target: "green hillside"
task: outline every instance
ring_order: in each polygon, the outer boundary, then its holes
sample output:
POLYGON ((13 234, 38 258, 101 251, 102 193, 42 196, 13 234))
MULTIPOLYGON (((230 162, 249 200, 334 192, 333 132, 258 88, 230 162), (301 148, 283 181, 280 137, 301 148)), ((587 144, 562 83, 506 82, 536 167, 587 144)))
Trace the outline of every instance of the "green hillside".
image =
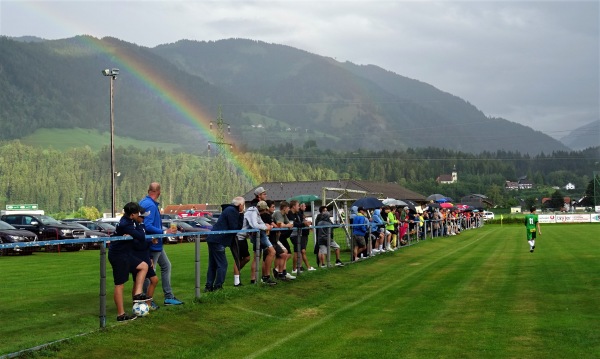
MULTIPOLYGON (((52 148, 62 151, 73 148, 88 147, 93 151, 98 151, 104 147, 110 145, 110 136, 108 132, 103 132, 93 129, 83 129, 79 128, 69 129, 51 129, 41 128, 20 140, 23 144, 35 147, 44 148, 52 148)), ((128 137, 115 136, 115 147, 132 147, 143 150, 150 149, 161 149, 167 151, 178 150, 183 149, 181 145, 177 144, 161 142, 136 140, 128 137)))

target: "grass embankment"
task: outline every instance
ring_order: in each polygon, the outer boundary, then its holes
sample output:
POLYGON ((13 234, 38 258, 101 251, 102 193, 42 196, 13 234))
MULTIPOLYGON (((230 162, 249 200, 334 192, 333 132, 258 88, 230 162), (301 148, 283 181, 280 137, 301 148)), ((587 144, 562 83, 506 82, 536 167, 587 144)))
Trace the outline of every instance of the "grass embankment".
MULTIPOLYGON (((39 353, 39 357, 81 358, 130 357, 209 358, 256 357, 366 358, 594 358, 600 351, 597 300, 600 296, 600 261, 597 240, 600 226, 590 225, 546 225, 534 253, 529 253, 522 226, 490 225, 452 237, 431 239, 402 250, 341 268, 334 268, 305 274, 295 281, 270 288, 248 285, 247 269, 243 270, 244 288, 233 288, 230 274, 223 291, 202 296, 199 302, 194 303, 194 253, 192 244, 180 244, 166 247, 172 262, 174 291, 186 304, 180 307, 164 307, 147 317, 125 324, 116 324, 109 286, 108 329, 63 342, 39 353)), ((3 274, 2 339, 2 354, 97 329, 98 291, 98 251, 77 253, 45 254, 37 253, 29 257, 0 258, 0 270, 3 274)), ((203 257, 202 271, 207 263, 203 257)))
MULTIPOLYGON (((110 134, 107 132, 101 132, 97 130, 77 128, 69 129, 55 129, 38 129, 32 134, 25 137, 20 140, 23 144, 36 147, 47 148, 51 147, 57 150, 63 151, 72 148, 90 147, 93 151, 97 151, 110 144, 110 134)), ((158 148, 168 151, 181 148, 180 144, 163 143, 152 141, 145 141, 137 140, 127 137, 115 136, 115 147, 122 147, 127 148, 131 146, 142 150, 158 148)))

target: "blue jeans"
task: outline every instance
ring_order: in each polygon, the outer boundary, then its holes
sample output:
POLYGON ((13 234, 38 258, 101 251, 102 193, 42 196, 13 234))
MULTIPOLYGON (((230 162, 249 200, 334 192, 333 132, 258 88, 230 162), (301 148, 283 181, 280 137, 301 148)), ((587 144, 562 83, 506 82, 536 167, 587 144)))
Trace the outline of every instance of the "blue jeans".
MULTIPOLYGON (((160 252, 150 252, 151 257, 156 269, 156 265, 160 266, 161 283, 164 294, 164 299, 173 299, 174 297, 171 286, 171 263, 164 249, 160 252)), ((147 291, 147 286, 149 285, 149 281, 147 278, 144 283, 144 287, 143 292, 146 293, 147 291)))
POLYGON ((207 280, 206 285, 207 288, 220 288, 224 283, 227 271, 228 264, 225 253, 225 247, 221 244, 208 242, 208 249, 209 253, 208 260, 207 280))

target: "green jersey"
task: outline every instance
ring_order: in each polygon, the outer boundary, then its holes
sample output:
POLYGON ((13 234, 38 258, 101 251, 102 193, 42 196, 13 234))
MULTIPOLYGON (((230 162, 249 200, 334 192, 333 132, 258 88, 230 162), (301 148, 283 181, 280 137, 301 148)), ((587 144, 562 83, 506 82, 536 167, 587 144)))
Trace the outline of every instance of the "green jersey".
POLYGON ((536 230, 536 226, 538 222, 538 215, 536 214, 527 214, 525 217, 525 225, 528 233, 529 232, 535 232, 536 230))

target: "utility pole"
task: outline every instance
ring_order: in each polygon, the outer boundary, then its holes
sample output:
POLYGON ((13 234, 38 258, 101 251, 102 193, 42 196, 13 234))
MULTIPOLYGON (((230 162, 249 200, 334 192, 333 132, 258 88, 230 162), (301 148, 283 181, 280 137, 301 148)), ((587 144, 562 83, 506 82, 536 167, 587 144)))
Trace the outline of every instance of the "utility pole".
MULTIPOLYGON (((215 164, 215 168, 221 177, 225 174, 226 170, 225 145, 230 147, 228 148, 233 149, 234 144, 225 142, 225 127, 227 130, 227 134, 231 135, 231 124, 223 122, 221 106, 219 105, 217 121, 215 127, 212 121, 210 123, 210 131, 216 130, 215 137, 216 141, 208 141, 208 154, 210 158, 211 144, 215 144, 217 148, 217 152, 215 164)), ((222 182, 222 186, 220 195, 217 195, 217 200, 227 196, 225 189, 226 183, 222 182)))

